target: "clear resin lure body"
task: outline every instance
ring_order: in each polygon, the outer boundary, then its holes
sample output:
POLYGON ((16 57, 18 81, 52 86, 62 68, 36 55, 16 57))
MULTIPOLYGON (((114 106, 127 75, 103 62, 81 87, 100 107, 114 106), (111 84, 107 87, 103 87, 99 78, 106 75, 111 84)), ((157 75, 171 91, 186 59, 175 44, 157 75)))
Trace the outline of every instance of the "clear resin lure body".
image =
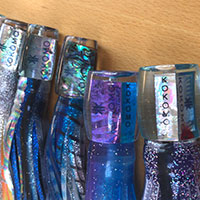
POLYGON ((7 126, 7 133, 5 141, 5 147, 6 151, 5 158, 5 164, 10 170, 14 187, 14 191, 15 199, 40 200, 45 199, 45 196, 42 179, 42 162, 44 150, 44 140, 46 136, 45 130, 47 126, 45 116, 48 101, 48 97, 50 90, 50 82, 55 64, 58 34, 57 30, 47 27, 36 25, 29 25, 29 35, 27 41, 26 51, 25 52, 19 79, 13 107, 7 126))
POLYGON ((56 86, 56 91, 59 96, 55 108, 47 143, 46 148, 46 160, 48 185, 47 186, 48 199, 69 200, 85 200, 85 185, 86 163, 86 148, 87 144, 85 134, 85 130, 83 122, 83 98, 87 76, 88 72, 96 68, 96 54, 97 46, 96 41, 70 36, 66 36, 61 53, 58 66, 56 86))
POLYGON ((134 182, 135 151, 134 144, 137 134, 136 112, 137 102, 137 73, 133 72, 119 72, 98 71, 94 72, 89 72, 88 81, 84 104, 84 113, 87 135, 90 141, 89 146, 87 166, 86 187, 86 200, 105 200, 109 199, 116 200, 136 200, 134 182))
POLYGON ((0 199, 14 199, 13 192, 13 186, 11 180, 9 171, 4 170, 4 141, 6 134, 6 125, 8 121, 13 103, 17 86, 18 77, 18 68, 20 67, 24 48, 27 35, 28 24, 21 22, 4 18, 5 17, 1 17, 0 36, 0 86, 1 84, 0 91, 0 152, 1 164, 0 187, 0 199))

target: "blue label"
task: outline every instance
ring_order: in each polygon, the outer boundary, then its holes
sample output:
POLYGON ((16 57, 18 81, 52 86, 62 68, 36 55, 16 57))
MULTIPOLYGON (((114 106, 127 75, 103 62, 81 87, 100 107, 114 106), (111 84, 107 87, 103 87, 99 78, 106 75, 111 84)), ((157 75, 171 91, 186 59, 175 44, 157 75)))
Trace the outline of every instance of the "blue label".
POLYGON ((135 135, 136 120, 137 106, 137 85, 134 81, 133 83, 122 83, 122 108, 121 119, 122 117, 121 124, 121 139, 120 137, 121 143, 129 143, 134 141, 135 135))
POLYGON ((194 84, 195 76, 194 72, 185 72, 177 74, 177 88, 178 104, 179 124, 179 136, 181 140, 195 138, 199 136, 198 129, 196 124, 195 105, 195 100, 194 98, 195 94, 195 89, 194 84))

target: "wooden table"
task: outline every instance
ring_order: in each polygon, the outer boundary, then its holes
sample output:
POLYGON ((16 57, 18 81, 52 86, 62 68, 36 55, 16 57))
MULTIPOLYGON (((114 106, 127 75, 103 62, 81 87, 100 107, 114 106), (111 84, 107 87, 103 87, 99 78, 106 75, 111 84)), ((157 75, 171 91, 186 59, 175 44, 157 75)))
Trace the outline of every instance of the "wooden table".
MULTIPOLYGON (((98 69, 111 70, 137 70, 141 66, 160 64, 187 63, 200 63, 200 1, 194 0, 107 0, 36 0, 0 0, 0 13, 10 18, 57 28, 60 32, 59 49, 65 35, 73 35, 97 40, 99 44, 98 69)), ((136 185, 139 196, 142 192, 144 179, 143 175, 144 173, 142 155, 143 141, 140 137, 136 146, 137 152, 136 175, 136 185)), ((54 92, 54 86, 52 86, 51 100, 49 108, 50 112, 49 117, 50 119, 57 96, 54 92)))

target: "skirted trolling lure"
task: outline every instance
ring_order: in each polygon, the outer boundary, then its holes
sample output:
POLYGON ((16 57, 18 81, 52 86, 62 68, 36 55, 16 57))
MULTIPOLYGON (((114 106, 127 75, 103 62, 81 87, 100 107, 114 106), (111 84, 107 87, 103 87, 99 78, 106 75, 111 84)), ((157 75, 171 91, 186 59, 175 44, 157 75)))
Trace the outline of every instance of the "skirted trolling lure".
POLYGON ((137 72, 132 72, 120 71, 116 72, 102 71, 89 72, 84 102, 84 117, 87 134, 89 141, 87 168, 86 185, 86 200, 103 200, 107 199, 118 200, 136 200, 135 189, 134 185, 135 153, 134 141, 137 139, 137 122, 136 118, 137 104, 137 72))
POLYGON ((0 17, 0 21, 1 25, 0 30, 0 86, 0 152, 1 164, 0 187, 0 199, 6 200, 7 199, 9 200, 14 199, 13 187, 9 171, 4 170, 4 148, 3 144, 6 136, 6 125, 8 121, 13 103, 17 86, 18 77, 18 69, 21 64, 22 57, 24 50, 27 33, 28 24, 21 22, 4 18, 6 17, 0 17))
POLYGON ((200 97, 200 74, 198 65, 194 64, 174 64, 170 65, 161 65, 144 67, 140 68, 139 77, 138 104, 138 115, 141 135, 142 134, 145 139, 144 151, 145 177, 145 185, 143 197, 143 200, 177 200, 181 199, 188 200, 199 200, 200 196, 200 143, 197 139, 200 135, 200 109, 199 105, 200 97))
POLYGON ((46 193, 48 193, 47 199, 68 200, 85 200, 85 184, 86 162, 86 144, 85 129, 83 125, 83 96, 84 94, 87 76, 89 71, 95 69, 97 56, 97 45, 96 41, 71 36, 67 36, 64 41, 60 57, 59 59, 56 83, 56 91, 59 96, 55 108, 50 130, 47 141, 46 148, 46 160, 47 174, 46 178, 48 183, 46 193))
POLYGON ((41 200, 45 199, 45 194, 43 189, 42 176, 41 174, 42 170, 42 165, 41 167, 44 146, 45 130, 47 125, 44 117, 48 100, 48 96, 50 91, 50 80, 52 79, 55 63, 58 35, 58 31, 52 28, 36 25, 29 25, 27 43, 19 79, 13 107, 7 126, 7 134, 5 140, 5 169, 10 171, 14 188, 15 199, 34 200, 41 200))

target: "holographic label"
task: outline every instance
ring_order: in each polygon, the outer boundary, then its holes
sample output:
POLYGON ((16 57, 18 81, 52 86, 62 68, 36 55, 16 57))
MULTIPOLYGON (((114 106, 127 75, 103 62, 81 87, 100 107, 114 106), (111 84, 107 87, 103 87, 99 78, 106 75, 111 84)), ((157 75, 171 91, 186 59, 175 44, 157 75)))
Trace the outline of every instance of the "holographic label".
POLYGON ((172 140, 173 141, 177 141, 178 139, 178 119, 177 98, 176 77, 176 73, 168 73, 166 74, 155 74, 154 77, 155 97, 156 116, 157 130, 157 134, 158 140, 163 141, 168 141, 172 140))
POLYGON ((23 49, 26 36, 26 32, 3 23, 0 29, 0 66, 6 68, 10 70, 16 71, 20 62, 22 50, 23 49))
POLYGON ((121 115, 121 83, 119 82, 114 82, 98 80, 93 80, 92 83, 92 87, 90 101, 91 120, 92 138, 93 141, 105 143, 119 143, 120 139, 120 135, 121 115))
POLYGON ((133 141, 135 132, 136 114, 136 83, 128 83, 114 82, 98 80, 92 80, 92 87, 90 99, 91 124, 92 136, 91 140, 96 142, 107 143, 128 143, 133 141))
POLYGON ((25 71, 25 76, 31 78, 42 80, 51 80, 53 76, 54 68, 55 64, 56 52, 57 44, 57 40, 51 38, 38 36, 39 35, 30 35, 28 41, 28 49, 25 56, 26 56, 25 60, 23 64, 23 68, 25 71))
POLYGON ((177 76, 177 87, 178 105, 179 125, 179 135, 181 139, 181 140, 195 138, 193 137, 198 137, 198 133, 196 126, 195 116, 195 112, 194 93, 194 72, 186 72, 182 73, 178 73, 177 76), (196 133, 197 135, 193 135, 196 133))
POLYGON ((61 72, 61 74, 59 78, 59 93, 62 95, 75 96, 75 97, 84 95, 87 77, 90 70, 93 70, 96 64, 96 50, 87 47, 76 43, 74 42, 69 41, 65 50, 61 72))
POLYGON ((122 83, 122 109, 121 116, 122 114, 121 133, 121 143, 128 143, 134 139, 135 135, 136 118, 136 114, 137 108, 136 110, 137 104, 137 84, 135 83, 122 83))

